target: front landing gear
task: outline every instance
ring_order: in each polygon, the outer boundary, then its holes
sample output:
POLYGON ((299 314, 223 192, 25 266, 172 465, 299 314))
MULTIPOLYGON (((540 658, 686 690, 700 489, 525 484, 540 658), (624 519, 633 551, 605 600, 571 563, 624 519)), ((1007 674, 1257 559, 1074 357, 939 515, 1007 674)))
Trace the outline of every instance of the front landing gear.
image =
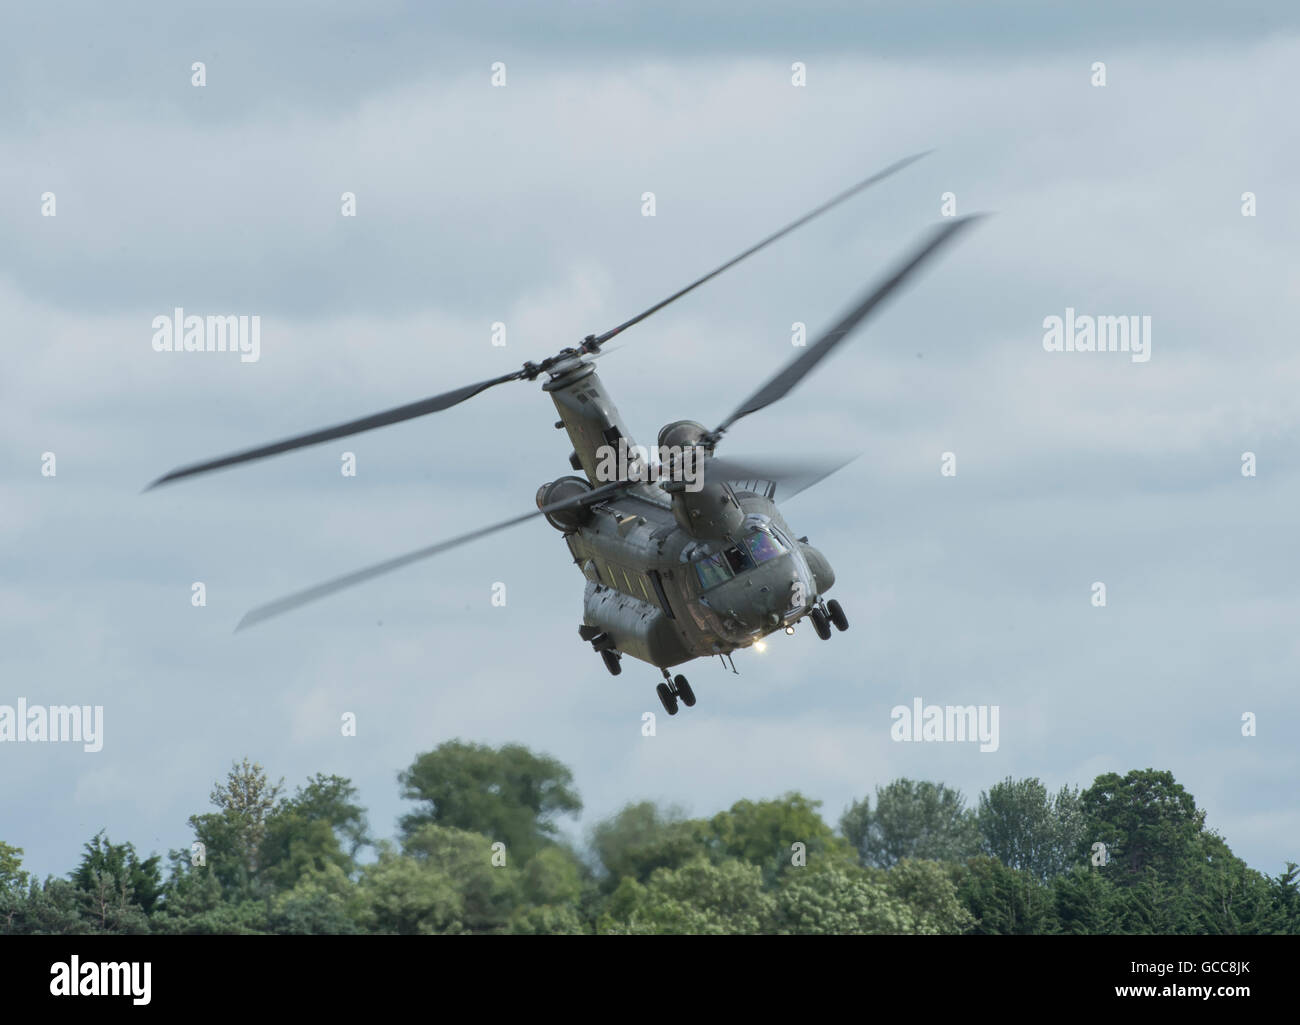
POLYGON ((677 714, 679 701, 687 707, 693 707, 696 703, 696 698, 686 678, 682 674, 671 678, 667 668, 663 670, 665 682, 658 684, 656 689, 661 702, 666 712, 671 716, 677 714))
POLYGON ((831 627, 827 615, 818 607, 813 607, 808 614, 808 618, 811 620, 818 637, 824 640, 828 640, 831 636, 831 627))
POLYGON ((822 640, 830 639, 832 624, 839 632, 847 631, 849 623, 842 607, 837 600, 832 599, 824 604, 812 607, 808 613, 808 617, 811 621, 817 634, 822 640))

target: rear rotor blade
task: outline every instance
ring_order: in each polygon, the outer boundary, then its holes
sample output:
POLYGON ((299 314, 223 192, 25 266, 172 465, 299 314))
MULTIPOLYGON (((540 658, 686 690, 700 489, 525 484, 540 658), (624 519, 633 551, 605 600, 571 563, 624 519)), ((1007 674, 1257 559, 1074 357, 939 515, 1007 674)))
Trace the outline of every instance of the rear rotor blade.
POLYGON ((722 482, 770 481, 776 485, 776 493, 784 501, 813 486, 858 458, 860 452, 845 456, 772 457, 746 456, 737 458, 713 456, 705 463, 704 478, 707 483, 722 482))
POLYGON ((591 348, 596 348, 623 331, 645 319, 775 241, 873 184, 879 182, 927 155, 929 150, 902 159, 842 192, 813 210, 752 246, 722 265, 629 320, 602 334, 588 339, 586 345, 591 348))
POLYGON ((548 505, 542 508, 396 557, 330 580, 256 608, 245 614, 236 627, 236 632, 271 618, 387 573, 537 517, 577 506, 595 504, 630 486, 629 482, 613 482, 578 496, 548 505))
POLYGON ((881 303, 898 289, 924 263, 956 235, 984 215, 971 215, 941 225, 882 283, 869 292, 831 328, 744 402, 713 432, 715 439, 740 418, 762 409, 784 397, 823 359, 837 346, 881 303))
POLYGON ((180 479, 302 448, 396 423, 446 409, 470 398, 493 386, 520 378, 520 371, 505 375, 334 426, 174 470, 152 482, 146 490, 180 479))

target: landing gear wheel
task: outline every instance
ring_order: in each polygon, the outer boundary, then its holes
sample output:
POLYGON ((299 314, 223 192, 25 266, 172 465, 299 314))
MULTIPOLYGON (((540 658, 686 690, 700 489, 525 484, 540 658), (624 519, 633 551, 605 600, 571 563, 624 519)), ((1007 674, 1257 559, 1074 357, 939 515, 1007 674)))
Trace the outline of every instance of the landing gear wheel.
POLYGON ((620 656, 615 652, 611 650, 602 650, 600 654, 609 673, 616 676, 621 673, 621 663, 620 656))
POLYGON ((827 602, 827 610, 830 620, 838 630, 842 632, 847 630, 849 625, 846 617, 841 605, 833 599, 827 602))
POLYGON ((693 707, 696 703, 696 698, 686 678, 681 675, 674 677, 674 687, 677 695, 686 707, 693 707))
POLYGON ((669 715, 675 715, 678 710, 678 705, 676 697, 674 696, 667 683, 659 683, 656 689, 659 697, 664 708, 669 715))
POLYGON ((814 607, 809 611, 808 616, 811 620, 818 636, 823 640, 829 639, 831 635, 831 627, 826 615, 822 612, 820 608, 814 607))

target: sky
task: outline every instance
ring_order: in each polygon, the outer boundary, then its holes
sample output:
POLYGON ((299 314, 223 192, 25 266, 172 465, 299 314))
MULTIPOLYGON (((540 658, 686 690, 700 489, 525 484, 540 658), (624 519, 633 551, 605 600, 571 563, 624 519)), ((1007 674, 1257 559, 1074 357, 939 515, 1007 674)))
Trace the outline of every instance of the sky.
POLYGON ((0 834, 38 875, 67 873, 99 829, 146 852, 187 848, 214 781, 245 755, 293 788, 318 771, 352 778, 379 837, 405 812, 396 773, 443 741, 518 742, 570 765, 585 811, 560 824, 573 840, 632 800, 655 799, 700 815, 794 790, 818 800, 832 825, 850 802, 901 776, 947 782, 969 799, 1009 775, 1085 787, 1101 772, 1169 769, 1241 858, 1270 875, 1300 857, 1297 539, 1300 275, 1293 98, 1300 93, 1300 17, 1283 5, 962 3, 534 4, 11 4, 0 21, 0 704, 103 706, 103 746, 0 742, 0 834), (598 370, 640 442, 681 417, 715 423, 791 357, 795 321, 814 335, 947 213, 992 212, 789 396, 728 432, 727 454, 861 452, 859 460, 782 509, 830 560, 851 629, 822 643, 807 626, 736 658, 738 677, 708 661, 685 667, 699 703, 669 720, 655 698, 656 669, 627 659, 617 679, 578 637, 583 582, 556 530, 535 521, 235 635, 244 611, 303 586, 530 509, 538 485, 568 473, 568 445, 538 384, 503 386, 438 415, 142 494, 166 470, 506 373, 623 321, 838 191, 904 156, 930 155, 624 334, 598 370), (185 311, 261 317, 260 358, 153 350, 154 317, 185 311), (891 709, 923 703, 997 706, 1000 744, 895 742, 891 709), (1045 350, 1045 319, 1078 315, 1151 317, 1151 356, 1045 350))

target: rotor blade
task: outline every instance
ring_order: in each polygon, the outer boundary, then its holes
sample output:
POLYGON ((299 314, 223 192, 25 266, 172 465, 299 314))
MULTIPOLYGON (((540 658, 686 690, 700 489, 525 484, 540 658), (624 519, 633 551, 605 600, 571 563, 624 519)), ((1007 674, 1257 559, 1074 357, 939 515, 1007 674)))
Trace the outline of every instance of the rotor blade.
POLYGON ((466 400, 495 385, 518 379, 520 375, 518 371, 490 380, 481 382, 362 418, 211 460, 176 469, 152 482, 145 490, 183 478, 348 436, 446 409, 466 400))
POLYGON ((931 256, 958 233, 983 216, 976 214, 943 224, 882 283, 871 290, 829 330, 739 406, 713 433, 718 436, 742 417, 762 409, 784 397, 864 319, 882 302, 894 292, 931 256))
POLYGON ((402 555, 325 582, 253 609, 244 615, 236 627, 236 632, 268 619, 410 564, 546 514, 581 505, 594 504, 629 486, 628 482, 613 482, 578 496, 548 505, 542 508, 402 555))
POLYGON ((597 337, 590 343, 597 347, 628 328, 638 323, 775 241, 866 188, 888 177, 927 155, 929 150, 902 159, 842 192, 797 220, 765 238, 707 274, 629 320, 597 337))
POLYGON ((776 485, 778 493, 784 501, 813 486, 858 458, 861 452, 845 456, 771 457, 750 456, 737 458, 712 456, 706 461, 704 475, 707 483, 722 482, 770 481, 776 485))

